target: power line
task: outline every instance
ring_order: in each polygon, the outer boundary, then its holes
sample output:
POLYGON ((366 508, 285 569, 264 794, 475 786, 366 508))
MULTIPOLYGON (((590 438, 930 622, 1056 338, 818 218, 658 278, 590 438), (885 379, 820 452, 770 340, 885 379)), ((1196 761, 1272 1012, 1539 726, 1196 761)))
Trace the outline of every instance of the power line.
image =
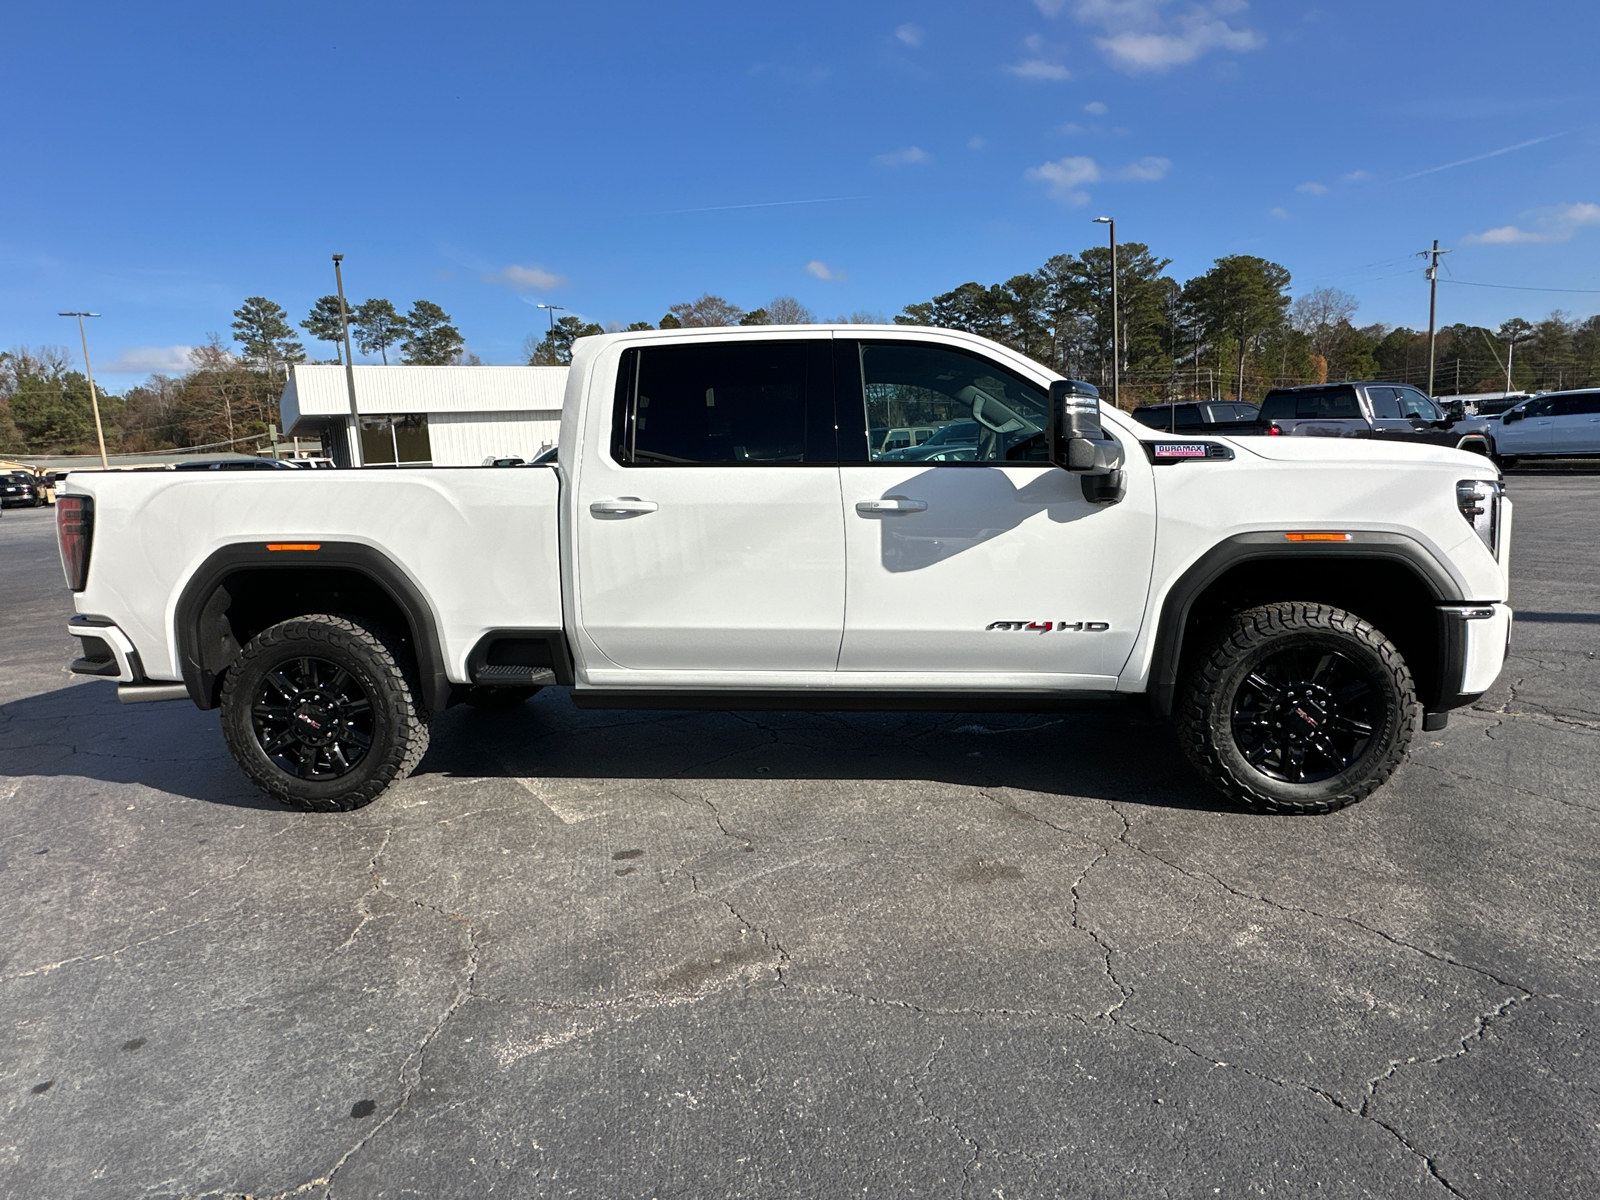
POLYGON ((1451 278, 1443 278, 1439 282, 1451 284, 1508 290, 1515 290, 1541 292, 1600 294, 1600 289, 1556 288, 1535 287, 1516 285, 1507 285, 1467 281, 1451 278))

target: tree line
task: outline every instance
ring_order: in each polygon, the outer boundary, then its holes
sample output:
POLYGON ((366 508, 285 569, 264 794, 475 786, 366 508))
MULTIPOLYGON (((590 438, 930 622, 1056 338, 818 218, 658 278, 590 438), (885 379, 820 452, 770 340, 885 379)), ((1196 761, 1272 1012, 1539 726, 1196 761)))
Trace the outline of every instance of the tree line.
MULTIPOLYGON (((1218 258, 1209 270, 1181 284, 1166 272, 1170 263, 1139 243, 1125 243, 1117 252, 1118 353, 1124 406, 1175 399, 1240 396, 1257 402, 1271 386, 1382 378, 1427 387, 1429 342, 1425 331, 1379 324, 1356 325, 1357 298, 1335 287, 1317 287, 1291 300, 1288 268, 1248 254, 1218 258)), ((266 297, 251 296, 233 311, 233 345, 216 333, 191 353, 189 370, 177 375, 157 374, 121 395, 99 392, 108 450, 126 452, 227 445, 262 435, 279 424, 278 404, 288 365, 308 358, 286 310, 266 297)), ((1090 380, 1109 391, 1112 363, 1110 250, 1094 246, 1079 253, 1055 255, 1037 269, 994 284, 971 282, 902 309, 893 322, 968 330, 1005 344, 1066 375, 1090 380)), ((1537 322, 1514 316, 1495 329, 1455 323, 1437 331, 1433 390, 1439 395, 1506 389, 1534 391, 1600 385, 1600 316, 1575 321, 1559 311, 1537 322)), ((0 354, 0 453, 89 453, 95 444, 88 381, 63 347, 19 348, 0 354)), ((523 352, 533 365, 568 364, 577 338, 626 329, 812 324, 818 317, 795 297, 781 295, 751 310, 706 292, 697 299, 671 305, 659 321, 601 325, 568 315, 526 338, 523 352)), ((405 314, 387 299, 373 298, 348 308, 351 339, 363 354, 408 364, 474 364, 458 329, 440 305, 418 299, 405 314)), ((321 297, 298 327, 314 341, 333 345, 333 363, 343 361, 339 298, 321 297)), ((833 322, 886 324, 882 314, 856 312, 833 322)))

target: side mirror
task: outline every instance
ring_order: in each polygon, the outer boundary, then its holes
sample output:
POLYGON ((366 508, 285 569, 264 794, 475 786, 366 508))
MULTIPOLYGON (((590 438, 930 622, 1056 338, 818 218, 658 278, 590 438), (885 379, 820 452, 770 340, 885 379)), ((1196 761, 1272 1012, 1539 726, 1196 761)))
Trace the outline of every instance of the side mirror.
POLYGON ((1466 419, 1465 404, 1459 401, 1455 401, 1444 404, 1443 409, 1445 422, 1454 423, 1466 419))
POLYGON ((1526 415, 1519 409, 1513 409, 1507 411, 1502 418, 1502 423, 1507 424, 1519 421, 1526 415))
POLYGON ((1101 423, 1099 392, 1091 385, 1082 381, 1058 380, 1050 388, 1047 436, 1050 462, 1081 477, 1085 498, 1092 503, 1114 503, 1122 499, 1125 491, 1123 466, 1124 454, 1120 443, 1104 431, 1101 423))

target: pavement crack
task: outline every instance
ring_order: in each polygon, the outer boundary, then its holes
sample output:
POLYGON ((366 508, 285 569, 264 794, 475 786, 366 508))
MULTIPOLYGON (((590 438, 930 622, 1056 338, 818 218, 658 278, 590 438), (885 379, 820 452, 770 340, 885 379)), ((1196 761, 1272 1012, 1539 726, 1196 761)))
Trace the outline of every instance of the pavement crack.
POLYGON ((338 1174, 349 1161, 405 1112, 421 1083, 427 1052, 451 1020, 468 1001, 476 997, 475 985, 481 958, 479 934, 469 919, 459 914, 445 913, 433 906, 414 901, 417 906, 429 909, 465 925, 467 938, 467 961, 463 976, 458 982, 454 995, 433 1025, 400 1067, 400 1076, 404 1082, 401 1096, 395 1107, 339 1157, 326 1174, 281 1194, 273 1200, 283 1200, 322 1189, 322 1200, 331 1200, 333 1185, 338 1174))

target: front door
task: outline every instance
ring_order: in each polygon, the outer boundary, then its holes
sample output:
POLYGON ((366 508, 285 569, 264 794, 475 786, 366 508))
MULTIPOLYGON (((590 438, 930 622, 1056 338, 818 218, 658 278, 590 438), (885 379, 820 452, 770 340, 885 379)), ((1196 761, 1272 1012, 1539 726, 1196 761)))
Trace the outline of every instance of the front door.
POLYGON ((595 647, 618 668, 661 671, 834 671, 843 624, 845 572, 839 479, 833 433, 831 340, 814 336, 646 346, 623 351, 607 451, 585 454, 573 516, 576 553, 578 623, 595 647))
POLYGON ((886 454, 868 449, 865 464, 841 466, 848 567, 847 603, 840 671, 968 675, 973 687, 995 686, 982 675, 1026 675, 1059 687, 1109 688, 1130 654, 1147 597, 1154 544, 1154 489, 1150 465, 1135 438, 1121 434, 1127 458, 1127 497, 1117 505, 1092 505, 1084 499, 1079 478, 1044 462, 1047 391, 1016 369, 977 353, 909 339, 837 342, 841 443, 848 423, 869 428, 915 425, 977 427, 972 441, 930 439, 921 447, 886 454))
POLYGON ((1547 453, 1550 449, 1554 422, 1553 415, 1555 402, 1553 397, 1541 397, 1522 403, 1516 411, 1520 413, 1520 420, 1508 421, 1502 417, 1495 432, 1495 449, 1499 455, 1509 457, 1520 455, 1547 453))

